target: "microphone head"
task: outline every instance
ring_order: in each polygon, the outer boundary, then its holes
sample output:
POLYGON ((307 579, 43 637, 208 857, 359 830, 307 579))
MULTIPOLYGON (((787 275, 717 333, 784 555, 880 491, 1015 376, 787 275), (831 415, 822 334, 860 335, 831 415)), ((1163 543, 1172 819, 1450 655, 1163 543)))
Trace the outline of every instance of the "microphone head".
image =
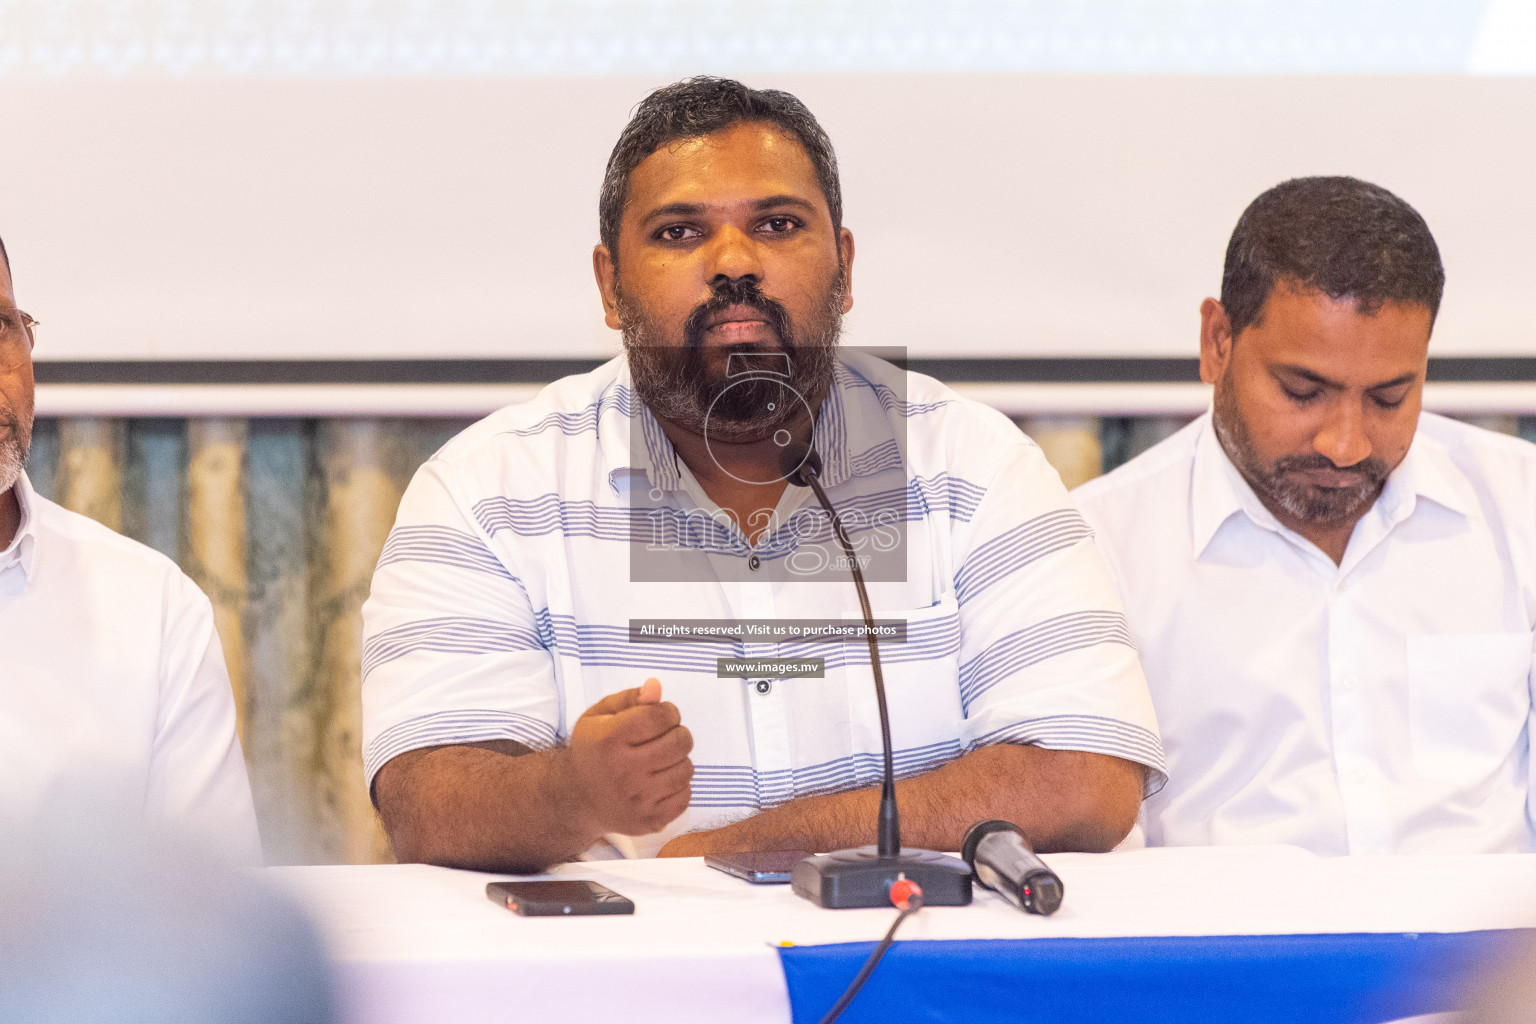
POLYGON ((978 844, 988 835, 1001 831, 1010 831, 1024 837, 1023 830, 1015 824, 1001 819, 992 819, 973 824, 966 832, 961 845, 962 858, 971 869, 975 871, 975 856, 978 844))
POLYGON ((792 442, 781 449, 779 464, 782 477, 794 486, 809 487, 809 477, 819 478, 822 468, 822 462, 817 452, 810 445, 799 442, 792 442))

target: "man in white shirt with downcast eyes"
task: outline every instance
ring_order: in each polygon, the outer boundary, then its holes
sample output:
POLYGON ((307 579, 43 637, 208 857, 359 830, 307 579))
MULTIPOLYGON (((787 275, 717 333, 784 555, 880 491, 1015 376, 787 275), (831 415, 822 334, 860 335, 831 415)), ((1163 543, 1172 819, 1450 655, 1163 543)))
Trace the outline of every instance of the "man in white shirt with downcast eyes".
POLYGON ((174 830, 233 860, 259 864, 261 855, 252 798, 236 731, 233 695, 208 600, 168 558, 35 494, 24 471, 33 418, 33 319, 16 307, 8 260, 0 244, 0 828, 17 828, 44 805, 62 798, 81 808, 99 807, 174 830))
POLYGON ((1201 373, 1214 390, 1213 410, 1167 441, 1074 493, 1112 565, 1151 687, 1168 758, 1170 783, 1143 807, 1149 844, 1291 843, 1322 854, 1515 852, 1533 850, 1531 721, 1536 584, 1536 446, 1420 411, 1429 343, 1445 280, 1438 251, 1425 221, 1396 195, 1354 178, 1289 180, 1260 196, 1242 215, 1227 249, 1221 296, 1201 306, 1201 373))

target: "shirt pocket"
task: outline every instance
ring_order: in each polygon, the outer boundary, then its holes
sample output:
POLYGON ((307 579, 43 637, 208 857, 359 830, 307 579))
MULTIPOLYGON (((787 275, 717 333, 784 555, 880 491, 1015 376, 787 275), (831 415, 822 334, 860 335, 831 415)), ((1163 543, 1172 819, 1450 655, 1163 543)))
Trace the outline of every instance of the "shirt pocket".
MULTIPOLYGON (((957 681, 960 638, 958 604, 953 596, 946 596, 930 606, 905 610, 876 609, 876 621, 906 622, 905 642, 882 640, 879 646, 883 676, 892 725, 893 745, 900 751, 908 751, 906 757, 923 763, 942 746, 947 757, 960 734, 961 713, 957 681)), ((849 665, 847 690, 855 750, 881 751, 877 700, 863 640, 856 645, 865 662, 849 665)), ((844 618, 859 619, 862 614, 856 609, 844 618)), ((906 766, 909 773, 917 768, 916 763, 906 766)))
POLYGON ((1531 632, 1499 634, 1457 634, 1410 636, 1407 640, 1410 739, 1415 767, 1423 778, 1466 786, 1482 781, 1504 763, 1526 724, 1530 709, 1529 675, 1532 667, 1532 636, 1531 632))

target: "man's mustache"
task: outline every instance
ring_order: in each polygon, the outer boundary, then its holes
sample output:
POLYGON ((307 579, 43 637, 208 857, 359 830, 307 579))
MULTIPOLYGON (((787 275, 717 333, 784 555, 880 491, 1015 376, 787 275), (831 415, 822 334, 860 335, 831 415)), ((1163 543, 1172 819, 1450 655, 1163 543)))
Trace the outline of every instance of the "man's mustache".
POLYGON ((1385 463, 1381 460, 1371 457, 1348 467, 1340 467, 1319 452, 1306 455, 1288 456, 1276 461, 1275 470, 1280 473, 1303 472, 1315 470, 1323 470, 1353 475, 1362 480, 1379 481, 1387 476, 1385 463))
POLYGON ((782 304, 764 295, 753 278, 719 280, 711 286, 712 296, 692 311, 684 323, 683 334, 686 348, 701 349, 708 318, 733 306, 745 305, 760 313, 783 347, 793 348, 793 339, 789 314, 782 304))

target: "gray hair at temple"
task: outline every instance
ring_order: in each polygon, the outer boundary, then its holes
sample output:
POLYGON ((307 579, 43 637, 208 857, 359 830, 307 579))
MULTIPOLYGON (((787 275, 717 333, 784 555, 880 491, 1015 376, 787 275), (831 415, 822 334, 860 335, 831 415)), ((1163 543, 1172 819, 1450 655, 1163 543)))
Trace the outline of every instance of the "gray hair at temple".
POLYGON ((1298 178, 1281 183, 1258 196, 1241 215, 1226 250, 1220 300, 1230 321, 1233 338, 1260 320, 1266 301, 1278 282, 1288 282, 1304 290, 1319 291, 1336 300, 1350 297, 1359 313, 1373 316, 1385 302, 1427 306, 1433 322, 1443 294, 1445 275, 1437 245, 1424 219, 1406 202, 1382 187, 1348 176, 1298 178))
POLYGON ((806 106, 793 94, 777 90, 755 90, 736 80, 699 75, 653 91, 638 106, 619 138, 607 163, 599 201, 600 238, 617 266, 620 226, 629 195, 631 177, 636 167, 663 146, 674 141, 703 137, 743 123, 765 123, 801 144, 811 161, 830 212, 834 230, 842 227, 842 202, 836 157, 829 137, 806 106))

